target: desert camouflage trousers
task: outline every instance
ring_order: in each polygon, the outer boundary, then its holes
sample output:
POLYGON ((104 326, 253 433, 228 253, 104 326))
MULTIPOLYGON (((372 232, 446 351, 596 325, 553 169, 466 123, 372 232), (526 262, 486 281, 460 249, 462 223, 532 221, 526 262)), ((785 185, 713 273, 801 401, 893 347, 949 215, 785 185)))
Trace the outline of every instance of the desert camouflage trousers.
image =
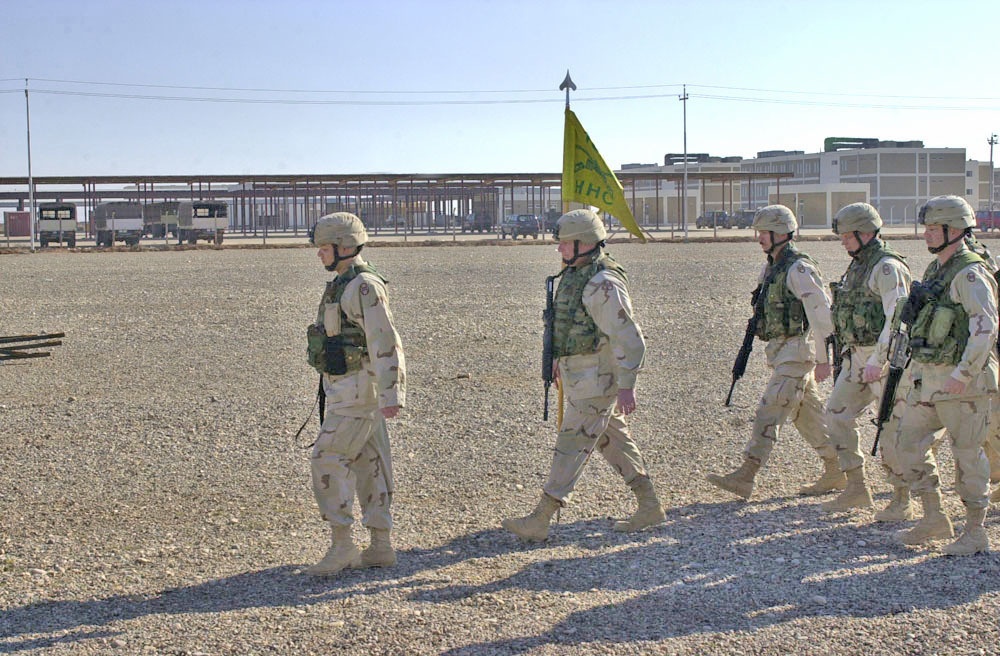
POLYGON ((623 478, 628 485, 637 477, 647 475, 644 460, 630 434, 624 416, 616 409, 617 393, 615 389, 616 395, 577 399, 567 398, 562 424, 557 437, 548 479, 543 488, 543 492, 566 505, 571 499, 573 491, 595 447, 605 459, 623 478))
POLYGON ((353 501, 356 493, 362 510, 362 524, 369 528, 390 529, 392 525, 390 511, 393 489, 392 467, 388 436, 385 420, 375 407, 372 412, 366 416, 349 416, 328 412, 312 451, 311 465, 313 491, 323 520, 333 525, 351 525, 353 521, 353 501))
POLYGON ((987 434, 992 400, 988 396, 932 402, 920 401, 920 388, 912 387, 907 395, 906 406, 899 424, 896 438, 902 469, 902 477, 915 495, 941 487, 940 479, 932 448, 940 436, 938 432, 943 428, 951 442, 955 468, 955 488, 967 508, 986 508, 989 503, 989 465, 983 446, 987 434))
POLYGON ((811 367, 804 375, 794 375, 786 371, 774 371, 761 398, 753 424, 751 437, 744 451, 745 458, 761 466, 765 465, 776 442, 782 425, 790 420, 809 445, 813 447, 822 458, 836 459, 836 453, 828 438, 824 417, 824 409, 811 367))

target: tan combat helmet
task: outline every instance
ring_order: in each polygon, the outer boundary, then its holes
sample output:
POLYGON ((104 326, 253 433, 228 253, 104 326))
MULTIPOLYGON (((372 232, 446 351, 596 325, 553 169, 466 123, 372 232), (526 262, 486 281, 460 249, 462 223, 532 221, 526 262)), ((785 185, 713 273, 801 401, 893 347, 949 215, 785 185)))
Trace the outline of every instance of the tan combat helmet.
POLYGON ((919 213, 919 223, 929 225, 941 225, 963 231, 976 225, 973 209, 963 197, 952 195, 944 195, 932 198, 922 207, 919 213))
POLYGON ((863 233, 877 233, 882 226, 883 222, 878 212, 872 205, 862 202, 857 202, 845 206, 838 211, 832 221, 832 229, 834 234, 863 233))
POLYGON ((783 234, 794 233, 798 226, 794 213, 787 206, 775 204, 761 208, 755 213, 752 225, 753 229, 760 232, 767 231, 779 234, 783 234))
POLYGON ((327 244, 335 244, 344 248, 358 247, 368 242, 368 236, 363 223, 356 215, 348 212, 336 212, 320 218, 310 232, 310 243, 316 246, 321 246, 327 244))
POLYGON ((556 228, 553 232, 553 237, 559 241, 578 241, 586 243, 601 243, 608 237, 603 221, 595 212, 589 209, 576 209, 562 215, 557 221, 556 228))

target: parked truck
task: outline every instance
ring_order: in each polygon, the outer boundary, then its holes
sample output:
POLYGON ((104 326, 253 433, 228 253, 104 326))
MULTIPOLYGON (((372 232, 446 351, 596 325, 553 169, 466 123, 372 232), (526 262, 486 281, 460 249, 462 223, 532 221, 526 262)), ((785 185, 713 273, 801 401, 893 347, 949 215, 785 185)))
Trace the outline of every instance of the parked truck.
POLYGON ((196 244, 198 240, 213 241, 217 246, 222 244, 225 230, 228 226, 228 206, 225 202, 205 201, 183 201, 178 204, 177 223, 177 235, 179 244, 185 243, 196 244))
POLYGON ((147 204, 143 206, 144 228, 144 235, 155 238, 164 238, 168 233, 175 237, 177 233, 177 218, 179 202, 175 201, 161 201, 147 204))
POLYGON ((76 205, 71 203, 43 203, 38 206, 37 213, 37 232, 41 247, 45 248, 51 243, 65 244, 69 247, 76 247, 76 205))
POLYGON ((129 246, 134 246, 138 245, 143 233, 143 206, 139 203, 123 201, 115 201, 98 204, 94 209, 91 216, 97 246, 112 247, 116 241, 122 241, 129 246))

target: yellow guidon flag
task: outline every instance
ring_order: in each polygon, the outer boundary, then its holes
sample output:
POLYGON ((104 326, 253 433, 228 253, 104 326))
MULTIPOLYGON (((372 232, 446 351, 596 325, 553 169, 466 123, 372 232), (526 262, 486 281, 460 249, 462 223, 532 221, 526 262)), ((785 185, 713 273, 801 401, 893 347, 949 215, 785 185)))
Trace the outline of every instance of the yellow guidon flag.
POLYGON ((571 109, 566 106, 565 113, 564 146, 562 181, 562 199, 564 203, 575 202, 599 208, 617 218, 621 225, 642 242, 646 240, 625 200, 623 188, 613 171, 608 167, 590 138, 571 109))

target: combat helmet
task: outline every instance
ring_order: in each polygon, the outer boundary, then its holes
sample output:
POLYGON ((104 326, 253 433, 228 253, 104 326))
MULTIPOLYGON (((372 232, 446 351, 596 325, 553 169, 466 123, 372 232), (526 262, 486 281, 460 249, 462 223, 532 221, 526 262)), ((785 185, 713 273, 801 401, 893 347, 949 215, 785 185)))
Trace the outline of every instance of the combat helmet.
POLYGON ((607 234, 603 221, 595 212, 589 209, 576 209, 562 215, 557 221, 556 228, 553 232, 553 237, 559 241, 580 241, 586 243, 599 243, 605 241, 607 234))
POLYGON ((778 204, 762 207, 755 213, 751 228, 759 232, 768 231, 771 235, 771 246, 767 251, 769 258, 779 248, 793 239, 794 233, 798 226, 794 213, 788 207, 778 204), (776 234, 788 236, 780 242, 775 239, 776 234))
POLYGON ((553 235, 556 240, 562 242, 573 241, 573 257, 563 259, 563 263, 567 266, 571 266, 580 256, 588 255, 600 250, 608 236, 602 220, 595 212, 589 209, 576 209, 563 214, 558 220, 553 235), (589 244, 596 244, 593 249, 580 253, 580 243, 589 244))
POLYGON ((355 215, 348 212, 336 212, 320 218, 310 232, 310 243, 316 246, 321 246, 327 244, 335 244, 346 248, 361 246, 367 242, 368 238, 363 222, 355 215))
POLYGON ((944 240, 940 246, 927 248, 932 254, 936 254, 963 238, 976 224, 973 210, 964 198, 954 195, 945 195, 932 198, 919 210, 919 223, 926 225, 942 225, 944 240), (950 239, 949 228, 953 229, 958 235, 950 239))
POLYGON ((835 234, 858 233, 877 233, 882 226, 883 222, 877 210, 871 205, 864 202, 857 202, 845 206, 838 211, 832 220, 832 229, 835 234))

